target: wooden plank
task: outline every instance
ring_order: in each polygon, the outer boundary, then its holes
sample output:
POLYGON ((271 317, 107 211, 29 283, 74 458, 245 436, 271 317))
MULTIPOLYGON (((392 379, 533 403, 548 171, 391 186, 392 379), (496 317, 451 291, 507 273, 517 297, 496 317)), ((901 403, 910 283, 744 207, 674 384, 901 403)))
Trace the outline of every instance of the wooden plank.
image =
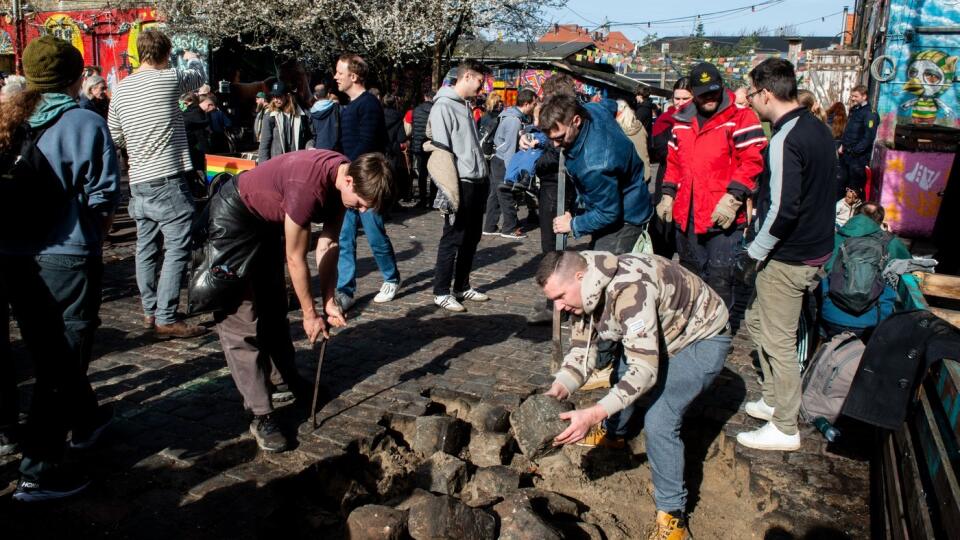
POLYGON ((921 386, 920 399, 920 406, 915 415, 918 449, 917 457, 923 461, 921 471, 927 475, 932 485, 934 502, 939 514, 938 528, 947 531, 960 531, 960 488, 952 463, 951 456, 946 447, 925 388, 921 386))
POLYGON ((883 499, 885 503, 884 508, 884 522, 887 528, 885 537, 895 540, 908 540, 910 536, 907 524, 902 485, 901 475, 898 469, 900 461, 897 457, 896 448, 893 435, 888 433, 881 448, 882 456, 881 466, 883 499))
POLYGON ((960 441, 960 362, 949 360, 945 360, 933 369, 932 378, 936 381, 935 389, 939 404, 942 409, 948 428, 952 430, 955 441, 960 441))
POLYGON ((951 310, 937 307, 928 307, 929 311, 957 328, 960 328, 960 311, 951 310))
POLYGON ((902 428, 895 433, 894 439, 895 455, 891 458, 896 461, 890 467, 898 468, 901 480, 898 495, 902 498, 905 514, 902 518, 902 522, 908 532, 906 537, 910 538, 923 539, 934 538, 934 528, 931 519, 925 491, 920 478, 920 471, 912 436, 906 423, 902 428))
POLYGON ((960 300, 960 277, 941 274, 935 274, 919 272, 912 273, 917 277, 921 291, 927 296, 957 300, 960 300))

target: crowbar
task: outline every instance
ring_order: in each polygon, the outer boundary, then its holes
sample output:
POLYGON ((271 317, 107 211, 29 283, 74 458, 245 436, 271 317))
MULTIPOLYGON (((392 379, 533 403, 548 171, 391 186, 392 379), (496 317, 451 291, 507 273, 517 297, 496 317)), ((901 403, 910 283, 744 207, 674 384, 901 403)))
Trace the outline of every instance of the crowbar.
POLYGON ((319 394, 322 367, 325 355, 326 346, 329 338, 323 338, 321 345, 315 379, 314 389, 311 410, 311 421, 313 429, 317 429, 317 405, 319 394))

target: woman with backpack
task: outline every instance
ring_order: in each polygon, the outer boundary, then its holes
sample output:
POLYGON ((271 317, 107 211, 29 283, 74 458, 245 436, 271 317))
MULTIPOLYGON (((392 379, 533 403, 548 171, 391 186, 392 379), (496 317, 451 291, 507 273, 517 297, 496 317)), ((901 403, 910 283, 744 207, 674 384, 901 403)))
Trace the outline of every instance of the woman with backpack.
POLYGON ((909 251, 897 237, 883 230, 884 210, 879 204, 867 203, 858 207, 855 214, 835 235, 835 248, 831 258, 824 267, 827 277, 821 281, 822 298, 821 319, 821 333, 828 339, 844 331, 849 331, 861 337, 892 313, 897 298, 895 289, 883 281, 883 269, 890 260, 911 258, 909 251))

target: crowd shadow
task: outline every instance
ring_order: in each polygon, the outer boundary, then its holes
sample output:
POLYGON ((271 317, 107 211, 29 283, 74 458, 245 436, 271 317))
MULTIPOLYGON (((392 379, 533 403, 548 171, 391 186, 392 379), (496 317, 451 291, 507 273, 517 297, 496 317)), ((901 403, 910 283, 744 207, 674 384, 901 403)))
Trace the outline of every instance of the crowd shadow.
POLYGON ((373 320, 348 327, 338 333, 328 346, 327 357, 323 366, 322 379, 332 395, 338 395, 374 374, 384 365, 416 355, 440 338, 453 338, 457 340, 421 365, 398 374, 391 384, 384 387, 384 391, 410 380, 430 375, 442 374, 458 358, 469 354, 479 348, 504 342, 515 337, 535 344, 549 339, 548 331, 528 328, 526 318, 513 314, 477 315, 468 313, 452 316, 430 317, 441 308, 430 305, 414 308, 401 317, 373 320))

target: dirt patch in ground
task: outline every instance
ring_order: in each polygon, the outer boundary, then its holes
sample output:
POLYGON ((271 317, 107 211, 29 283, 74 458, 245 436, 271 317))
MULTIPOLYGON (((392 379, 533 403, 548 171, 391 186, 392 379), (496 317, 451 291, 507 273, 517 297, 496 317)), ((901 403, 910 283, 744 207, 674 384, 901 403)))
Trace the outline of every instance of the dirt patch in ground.
MULTIPOLYGON (((424 496, 453 497, 457 503, 496 517, 500 528, 514 525, 501 514, 504 504, 517 504, 517 493, 525 493, 528 499, 546 501, 541 505, 530 503, 530 518, 561 538, 602 537, 612 539, 644 538, 655 516, 651 475, 640 435, 625 449, 569 447, 533 462, 520 452, 510 430, 501 435, 482 432, 493 424, 488 413, 486 428, 478 428, 485 421, 477 416, 478 400, 467 395, 454 396, 448 393, 436 398, 427 418, 386 414, 380 424, 386 428, 384 435, 367 443, 352 446, 344 457, 319 463, 301 475, 297 491, 309 489, 313 495, 296 503, 308 515, 306 526, 323 528, 327 535, 347 537, 347 516, 362 505, 380 505, 406 511, 424 496), (500 475, 508 468, 516 475, 515 485, 503 488, 502 492, 478 496, 476 483, 479 471, 496 469, 500 475), (500 441, 505 447, 491 449, 488 440, 500 441), (500 468, 489 460, 503 459, 500 468)), ((719 426, 707 421, 685 424, 682 435, 686 443, 687 483, 690 494, 690 528, 697 538, 753 538, 755 521, 763 510, 739 481, 731 444, 725 443, 719 426)))

